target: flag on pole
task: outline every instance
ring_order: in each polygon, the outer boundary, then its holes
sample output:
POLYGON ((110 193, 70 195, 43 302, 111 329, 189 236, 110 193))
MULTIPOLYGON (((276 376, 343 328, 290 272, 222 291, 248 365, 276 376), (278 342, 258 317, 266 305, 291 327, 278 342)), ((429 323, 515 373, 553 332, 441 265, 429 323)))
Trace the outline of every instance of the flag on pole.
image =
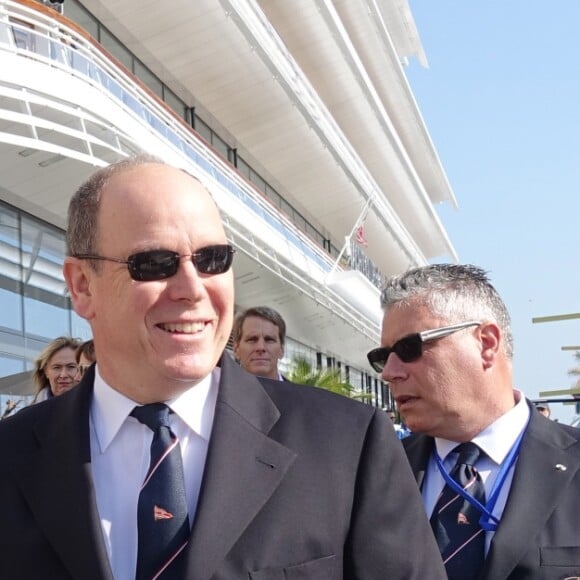
POLYGON ((363 225, 361 224, 356 230, 356 232, 355 239, 358 244, 364 247, 368 247, 368 243, 365 237, 363 225))

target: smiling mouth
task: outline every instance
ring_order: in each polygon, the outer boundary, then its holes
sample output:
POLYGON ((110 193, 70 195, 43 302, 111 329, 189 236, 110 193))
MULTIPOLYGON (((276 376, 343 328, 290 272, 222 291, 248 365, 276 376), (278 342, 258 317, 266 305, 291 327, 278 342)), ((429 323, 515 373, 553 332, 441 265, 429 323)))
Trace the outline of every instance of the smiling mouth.
POLYGON ((186 323, 163 323, 156 326, 165 331, 170 333, 189 334, 195 334, 201 332, 205 327, 205 322, 190 322, 186 323))

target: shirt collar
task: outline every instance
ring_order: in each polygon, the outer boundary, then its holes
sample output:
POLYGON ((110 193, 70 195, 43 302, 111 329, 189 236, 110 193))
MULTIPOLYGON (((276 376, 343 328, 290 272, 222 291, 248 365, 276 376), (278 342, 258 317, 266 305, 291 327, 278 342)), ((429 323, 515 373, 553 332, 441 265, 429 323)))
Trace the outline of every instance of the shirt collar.
MULTIPOLYGON (((475 436, 472 441, 478 445, 492 461, 500 466, 519 436, 526 428, 529 418, 530 411, 523 395, 520 391, 514 389, 514 397, 516 401, 516 405, 475 436)), ((435 438, 437 452, 443 461, 460 442, 439 438, 435 438)))
MULTIPOLYGON (((94 394, 91 406, 91 415, 100 451, 104 453, 137 403, 108 385, 100 375, 97 362, 95 369, 94 394)), ((220 368, 216 367, 212 373, 177 397, 166 403, 190 429, 208 442, 212 427, 215 404, 221 372, 220 368)))

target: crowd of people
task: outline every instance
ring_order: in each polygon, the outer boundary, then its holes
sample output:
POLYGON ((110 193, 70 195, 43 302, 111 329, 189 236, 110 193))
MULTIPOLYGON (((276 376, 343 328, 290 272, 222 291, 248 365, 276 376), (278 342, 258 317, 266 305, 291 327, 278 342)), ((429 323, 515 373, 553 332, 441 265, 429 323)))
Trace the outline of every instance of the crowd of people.
POLYGON ((178 579, 303 578, 337 580, 542 580, 580 577, 580 528, 575 522, 580 479, 580 431, 545 418, 512 383, 513 341, 509 313, 484 270, 473 265, 439 264, 415 268, 386 280, 381 296, 383 316, 380 344, 367 354, 370 365, 389 385, 397 407, 387 411, 283 379, 278 364, 284 353, 286 325, 279 313, 268 307, 254 307, 234 316, 233 247, 229 245, 218 210, 208 191, 196 178, 153 157, 141 156, 96 171, 70 199, 64 276, 75 311, 89 322, 94 341, 85 345, 64 336, 54 340, 38 357, 35 373, 38 402, 0 423, 0 493, 4 508, 0 526, 4 578, 178 579), (225 348, 232 335, 234 360, 225 348))

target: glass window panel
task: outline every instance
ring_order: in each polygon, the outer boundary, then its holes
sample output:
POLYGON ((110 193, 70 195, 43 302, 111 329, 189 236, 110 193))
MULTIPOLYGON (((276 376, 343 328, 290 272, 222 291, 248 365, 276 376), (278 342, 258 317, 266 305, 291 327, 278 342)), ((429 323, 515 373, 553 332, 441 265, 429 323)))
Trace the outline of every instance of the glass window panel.
POLYGON ((220 138, 215 132, 212 132, 212 144, 215 149, 226 159, 228 159, 228 151, 229 147, 227 143, 220 138))
POLYGON ((275 207, 280 207, 281 199, 280 195, 278 194, 276 190, 275 190, 267 184, 266 185, 266 194, 267 196, 275 207))
POLYGON ((21 269, 19 244, 19 227, 18 214, 5 206, 0 206, 0 326, 22 332, 21 274, 21 269))
POLYGON ((305 231, 306 227, 306 223, 305 219, 297 212, 294 212, 294 222, 295 224, 300 230, 305 231))
POLYGON ((65 247, 64 232, 25 217, 22 220, 22 256, 24 291, 25 295, 30 296, 52 304, 62 306, 66 303, 64 299, 66 292, 66 287, 62 273, 63 258, 65 254, 65 247))
POLYGON ((321 246, 324 246, 324 239, 322 235, 309 223, 307 221, 305 230, 308 235, 317 243, 321 246))
POLYGON ((64 232, 27 217, 22 217, 22 255, 24 299, 24 328, 26 333, 50 339, 60 335, 69 333, 69 314, 70 302, 66 295, 66 287, 62 274, 62 266, 65 249, 64 232))
POLYGON ((22 372, 26 370, 26 362, 22 359, 15 357, 8 356, 0 353, 0 377, 3 377, 22 372))
POLYGON ((293 213, 293 209, 291 205, 286 202, 282 197, 281 199, 281 205, 280 205, 282 212, 286 214, 288 217, 292 217, 293 213))
POLYGON ((135 59, 134 64, 134 74, 145 84, 158 96, 161 98, 163 97, 163 86, 160 80, 145 66, 139 61, 135 59))
POLYGON ((100 40, 103 47, 125 66, 130 71, 132 71, 132 56, 130 52, 110 33, 106 29, 102 28, 101 31, 101 38, 100 40))
MULTIPOLYGON (((21 332, 23 328, 22 322, 22 298, 19 292, 16 292, 0 288, 0 326, 6 328, 21 332)), ((4 283, 1 276, 0 279, 0 284, 4 283)))
POLYGON ((85 30, 94 38, 98 40, 98 31, 99 27, 96 19, 82 6, 75 0, 68 0, 63 11, 65 16, 81 26, 85 30))
POLYGON ((49 304, 43 301, 26 297, 24 298, 25 312, 25 325, 26 333, 49 339, 64 335, 69 335, 70 331, 69 318, 69 311, 61 307, 49 304))
POLYGON ((237 168, 240 173, 249 180, 250 172, 250 168, 248 164, 238 155, 237 160, 237 168))
MULTIPOLYGON (((32 396, 23 396, 7 394, 0 394, 0 419, 14 413, 27 406, 32 400, 32 396)), ((22 359, 4 354, 0 354, 0 377, 6 377, 26 371, 26 362, 22 359)), ((30 390, 33 390, 33 384, 30 380, 30 390)))
POLYGON ((195 130, 206 142, 211 144, 212 132, 209 126, 202 120, 196 115, 195 122, 195 130))
POLYGON ((163 90, 164 100, 178 115, 184 119, 187 119, 186 105, 179 97, 168 88, 165 85, 163 90))
POLYGON ((252 170, 250 170, 250 179, 252 183, 256 186, 256 188, 265 193, 266 191, 266 184, 262 177, 252 170))

